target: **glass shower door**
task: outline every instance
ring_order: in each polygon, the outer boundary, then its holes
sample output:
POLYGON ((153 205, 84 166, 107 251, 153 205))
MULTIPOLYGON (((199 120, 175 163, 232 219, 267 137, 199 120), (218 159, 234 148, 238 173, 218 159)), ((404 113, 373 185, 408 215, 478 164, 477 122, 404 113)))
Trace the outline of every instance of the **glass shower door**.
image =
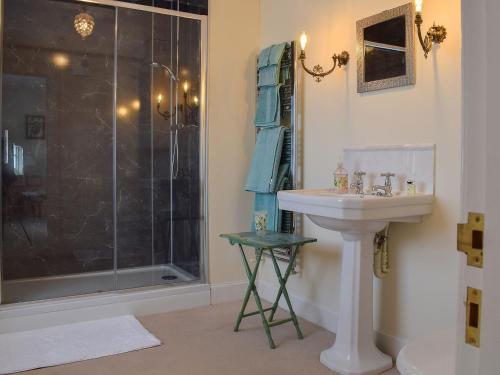
POLYGON ((112 151, 113 131, 113 103, 114 7, 88 6, 99 25, 91 39, 84 39, 75 32, 72 20, 82 9, 74 2, 19 0, 4 0, 2 103, 3 156, 2 161, 2 206, 3 247, 2 252, 3 302, 14 302, 109 290, 114 289, 113 268, 113 155, 112 151))
POLYGON ((200 85, 200 21, 161 14, 152 14, 130 9, 119 9, 117 16, 118 27, 117 62, 117 127, 116 131, 117 167, 116 171, 117 191, 117 285, 119 289, 199 280, 200 274, 200 159, 199 89, 200 85))
POLYGON ((77 1, 42 0, 1 0, 3 4, 2 97, 2 247, 1 251, 2 303, 19 302, 157 285, 196 281, 201 278, 202 199, 201 108, 201 20, 170 15, 168 11, 147 7, 139 10, 116 3, 117 7, 77 1), (74 26, 74 18, 82 12, 94 18, 94 27, 90 35, 82 37, 74 26))
POLYGON ((173 144, 175 157, 172 163, 172 204, 171 221, 172 255, 171 263, 176 267, 196 278, 200 278, 201 274, 200 262, 202 229, 201 190, 202 183, 200 179, 201 173, 201 114, 200 110, 201 76, 201 21, 190 19, 178 18, 178 37, 177 58, 179 81, 177 93, 178 100, 177 125, 172 131, 173 144))

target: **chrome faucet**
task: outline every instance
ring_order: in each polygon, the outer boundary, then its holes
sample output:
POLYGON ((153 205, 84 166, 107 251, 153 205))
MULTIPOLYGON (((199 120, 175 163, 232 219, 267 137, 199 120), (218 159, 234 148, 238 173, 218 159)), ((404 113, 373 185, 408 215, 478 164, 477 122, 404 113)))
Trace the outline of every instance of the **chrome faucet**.
POLYGON ((395 177, 395 173, 386 172, 388 173, 383 173, 382 172, 381 177, 385 177, 385 184, 383 185, 374 185, 372 188, 372 194, 380 196, 388 197, 392 197, 392 188, 391 177, 395 177))
POLYGON ((364 185, 363 178, 366 174, 367 173, 358 170, 354 172, 355 179, 353 183, 351 183, 350 188, 354 190, 356 195, 364 195, 364 185))

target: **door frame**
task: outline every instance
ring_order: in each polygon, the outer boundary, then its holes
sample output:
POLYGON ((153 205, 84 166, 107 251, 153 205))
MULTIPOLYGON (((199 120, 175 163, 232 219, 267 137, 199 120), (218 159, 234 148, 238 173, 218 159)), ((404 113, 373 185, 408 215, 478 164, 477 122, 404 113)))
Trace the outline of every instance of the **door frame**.
POLYGON ((500 173, 495 173, 500 163, 500 149, 498 145, 500 138, 500 110, 497 98, 500 85, 500 73, 497 68, 500 64, 500 46, 498 42, 498 17, 500 17, 500 5, 497 0, 462 0, 462 97, 463 105, 462 138, 462 188, 461 223, 467 222, 467 212, 479 212, 485 214, 484 251, 484 268, 467 267, 465 254, 461 255, 458 301, 456 368, 456 375, 490 375, 496 373, 500 367, 500 358, 498 354, 498 344, 500 340, 500 256, 500 201, 498 193, 500 189, 500 173), (465 305, 467 287, 482 289, 481 339, 479 348, 466 344, 464 339, 465 333, 466 312, 465 305))

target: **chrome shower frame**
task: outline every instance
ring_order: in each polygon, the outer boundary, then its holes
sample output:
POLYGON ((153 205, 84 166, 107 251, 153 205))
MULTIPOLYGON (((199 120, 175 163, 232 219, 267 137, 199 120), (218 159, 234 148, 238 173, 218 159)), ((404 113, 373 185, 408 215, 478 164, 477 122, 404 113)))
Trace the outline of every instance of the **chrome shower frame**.
MULTIPOLYGON (((200 92, 199 99, 200 121, 199 147, 200 191, 200 280, 191 284, 207 284, 209 279, 208 268, 208 164, 208 131, 207 92, 208 81, 207 77, 208 67, 208 16, 195 14, 143 5, 135 4, 112 0, 74 0, 78 3, 109 6, 118 9, 129 9, 147 12, 153 14, 161 14, 181 18, 196 20, 200 21, 200 92)), ((117 201, 116 192, 116 168, 114 168, 113 175, 114 195, 113 199, 114 233, 114 260, 115 264, 114 271, 116 276, 117 269, 116 264, 117 259, 116 216, 116 205, 117 201)), ((2 234, 0 230, 0 312, 2 300, 2 234)), ((115 60, 113 103, 116 109, 117 69, 115 60)), ((113 161, 116 166, 116 137, 113 136, 113 161)), ((115 21, 115 59, 117 58, 117 23, 115 21)), ((0 0, 0 19, 3 20, 4 1, 0 0)), ((2 48, 3 38, 3 21, 0 30, 0 48, 2 48)), ((114 113, 113 122, 114 134, 116 135, 116 112, 114 113)), ((163 285, 159 285, 146 288, 171 288, 173 286, 163 285)), ((123 290, 116 289, 110 292, 105 292, 100 294, 119 292, 123 294, 123 290)), ((138 289, 143 291, 144 287, 133 289, 126 289, 132 292, 138 289)), ((45 303, 42 299, 31 303, 45 303)), ((22 305, 16 303, 3 306, 22 305)), ((2 95, 0 91, 0 104, 1 106, 2 95)), ((0 59, 0 68, 1 70, 2 59, 0 59)), ((0 209, 3 204, 0 200, 0 209)), ((0 86, 2 79, 0 74, 0 86)))

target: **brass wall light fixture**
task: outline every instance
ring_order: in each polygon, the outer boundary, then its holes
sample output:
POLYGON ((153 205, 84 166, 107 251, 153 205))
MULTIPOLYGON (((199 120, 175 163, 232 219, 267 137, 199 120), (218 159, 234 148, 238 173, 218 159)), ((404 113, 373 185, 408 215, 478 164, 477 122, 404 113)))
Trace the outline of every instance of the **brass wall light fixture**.
POLYGON ((303 32, 300 38, 301 52, 299 58, 301 61, 302 66, 304 70, 315 78, 317 82, 321 82, 324 77, 332 73, 337 67, 341 67, 347 64, 349 60, 349 53, 343 50, 339 55, 335 54, 332 56, 333 62, 333 67, 329 70, 325 72, 321 65, 315 65, 312 70, 306 67, 305 62, 306 57, 305 53, 305 49, 307 42, 307 36, 305 32, 303 32))
POLYGON ((430 27, 426 34, 425 38, 422 37, 421 26, 423 22, 422 15, 423 0, 415 0, 415 8, 416 10, 415 23, 417 27, 419 40, 422 47, 424 51, 425 58, 427 58, 428 54, 432 49, 434 43, 440 44, 446 39, 447 33, 446 28, 441 25, 437 25, 434 23, 432 27, 430 27))
POLYGON ((161 106, 163 98, 163 95, 161 94, 160 93, 157 97, 157 113, 161 116, 166 120, 168 120, 171 118, 175 117, 177 112, 176 107, 173 112, 173 113, 167 110, 163 111, 161 110, 161 106))

